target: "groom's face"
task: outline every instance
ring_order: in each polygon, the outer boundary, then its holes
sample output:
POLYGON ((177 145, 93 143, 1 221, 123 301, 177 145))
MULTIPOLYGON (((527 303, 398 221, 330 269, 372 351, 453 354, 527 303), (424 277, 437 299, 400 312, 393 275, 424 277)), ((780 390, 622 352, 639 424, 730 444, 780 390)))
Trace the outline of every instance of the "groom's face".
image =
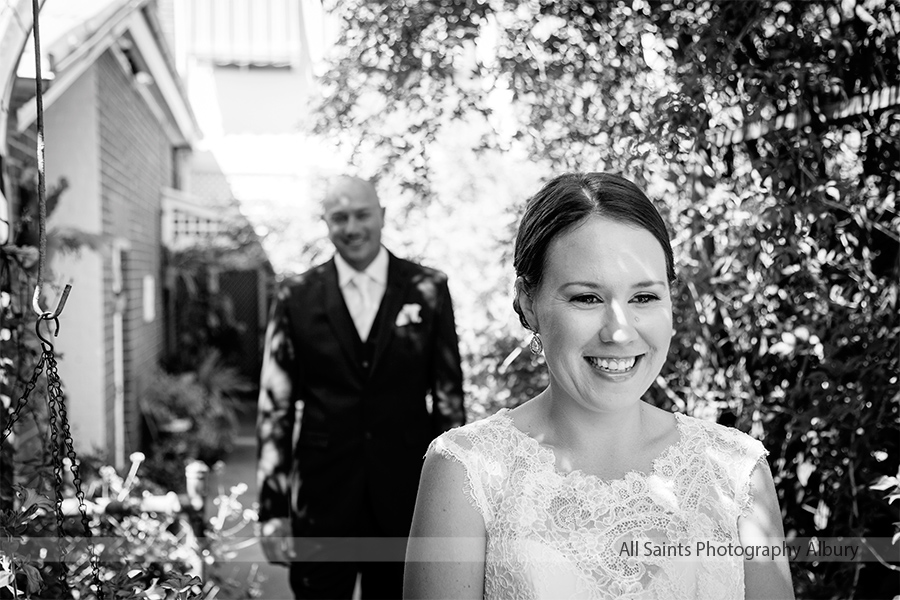
POLYGON ((364 270, 375 258, 380 250, 381 236, 384 220, 384 210, 380 205, 374 189, 368 184, 360 180, 348 179, 333 188, 324 202, 324 218, 327 225, 329 238, 335 246, 337 251, 348 264, 358 271, 364 270))

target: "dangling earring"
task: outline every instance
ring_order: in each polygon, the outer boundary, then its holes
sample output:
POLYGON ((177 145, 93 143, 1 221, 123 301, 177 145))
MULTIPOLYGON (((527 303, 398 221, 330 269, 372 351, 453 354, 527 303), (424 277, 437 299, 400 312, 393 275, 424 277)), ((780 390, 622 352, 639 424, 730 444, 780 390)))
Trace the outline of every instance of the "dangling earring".
POLYGON ((542 341, 538 333, 534 332, 532 338, 531 338, 529 346, 532 353, 536 356, 540 355, 543 351, 543 346, 542 341))

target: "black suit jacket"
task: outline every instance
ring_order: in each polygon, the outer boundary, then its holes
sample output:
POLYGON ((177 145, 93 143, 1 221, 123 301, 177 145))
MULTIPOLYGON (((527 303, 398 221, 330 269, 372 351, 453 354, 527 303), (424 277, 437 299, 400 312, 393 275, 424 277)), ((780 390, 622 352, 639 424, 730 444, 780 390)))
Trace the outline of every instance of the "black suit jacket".
POLYGON ((315 267, 281 289, 274 304, 266 336, 258 415, 260 519, 292 516, 295 536, 360 536, 363 515, 374 513, 382 536, 408 536, 423 456, 431 439, 464 421, 461 366, 451 300, 445 274, 390 255, 386 290, 366 346, 360 340, 340 291, 334 259, 315 267), (426 398, 430 394, 433 406, 429 413, 426 398))

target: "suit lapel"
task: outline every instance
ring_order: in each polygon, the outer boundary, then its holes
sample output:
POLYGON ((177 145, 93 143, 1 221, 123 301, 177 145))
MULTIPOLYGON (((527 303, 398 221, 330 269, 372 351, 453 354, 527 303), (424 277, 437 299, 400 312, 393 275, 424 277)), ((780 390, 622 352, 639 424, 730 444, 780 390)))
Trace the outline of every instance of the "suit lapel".
POLYGON ((409 284, 409 279, 403 271, 403 266, 393 255, 389 254, 388 278, 384 296, 378 312, 370 336, 375 334, 375 347, 372 362, 372 373, 377 367, 379 362, 394 334, 394 322, 400 310, 403 301, 406 296, 406 290, 409 284))
POLYGON ((335 335, 346 354, 349 362, 357 372, 361 370, 357 353, 357 346, 359 342, 359 337, 351 316, 347 308, 340 290, 337 275, 337 270, 333 259, 327 264, 322 281, 322 294, 325 300, 325 311, 334 331, 335 335))

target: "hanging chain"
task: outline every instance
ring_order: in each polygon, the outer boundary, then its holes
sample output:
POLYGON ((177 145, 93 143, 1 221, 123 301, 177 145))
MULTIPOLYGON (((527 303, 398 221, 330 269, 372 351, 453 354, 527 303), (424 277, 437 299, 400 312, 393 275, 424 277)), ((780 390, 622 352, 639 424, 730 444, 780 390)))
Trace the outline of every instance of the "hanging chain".
MULTIPOLYGON (((9 420, 0 439, 1 446, 12 433, 13 427, 27 404, 30 395, 35 388, 39 377, 46 366, 47 378, 48 418, 51 438, 50 443, 56 492, 55 511, 57 527, 57 541, 60 563, 63 563, 68 552, 64 543, 64 524, 65 520, 62 508, 64 482, 63 478, 64 468, 63 451, 70 462, 70 469, 73 476, 72 482, 77 500, 85 537, 88 543, 89 562, 93 581, 97 589, 97 598, 101 600, 104 598, 100 574, 99 559, 94 550, 90 525, 85 503, 85 497, 79 472, 79 467, 65 404, 65 397, 60 380, 52 343, 40 333, 40 323, 45 320, 54 320, 58 327, 58 319, 47 314, 38 318, 35 327, 42 346, 41 357, 15 408, 9 415, 9 420)), ((69 588, 66 578, 61 576, 60 582, 68 592, 69 588)))
MULTIPOLYGON (((91 541, 92 532, 85 504, 85 498, 79 473, 79 467, 72 437, 56 361, 51 349, 43 353, 47 363, 48 395, 51 405, 55 404, 62 435, 62 440, 67 457, 70 463, 70 469, 73 477, 72 482, 78 503, 82 524, 88 544, 89 559, 93 578, 98 590, 98 597, 102 598, 102 590, 100 584, 99 561, 91 541)), ((60 489, 57 490, 58 504, 61 510, 60 489)), ((56 468, 61 468, 62 461, 55 463, 56 468)), ((61 482, 61 473, 57 481, 61 482)))
MULTIPOLYGON (((62 461, 60 454, 58 415, 58 399, 54 397, 48 383, 48 416, 51 439, 50 445, 55 483, 55 512, 57 527, 57 536, 58 560, 61 565, 65 565, 65 559, 68 552, 64 542, 64 517, 62 509, 63 494, 62 461)), ((65 591, 69 592, 69 586, 65 576, 60 576, 59 581, 65 591)), ((42 359, 47 357, 47 350, 45 349, 42 359)), ((63 568, 63 574, 67 570, 63 568)))
POLYGON ((103 594, 99 569, 99 560, 94 551, 91 528, 86 509, 77 460, 65 405, 65 397, 62 389, 52 345, 45 342, 43 348, 42 362, 46 363, 48 384, 47 388, 48 402, 50 409, 51 443, 56 484, 56 507, 59 542, 60 558, 62 562, 67 552, 62 544, 64 533, 64 519, 62 511, 63 479, 63 460, 60 454, 61 449, 65 451, 70 463, 74 486, 85 537, 88 543, 87 549, 93 581, 97 588, 97 597, 103 599, 103 594))
MULTIPOLYGON (((52 392, 52 382, 48 364, 48 397, 50 440, 50 445, 55 483, 56 501, 56 513, 59 537, 62 538, 63 532, 64 516, 62 512, 63 471, 62 458, 60 453, 59 424, 59 401, 58 396, 52 392)), ((42 359, 47 357, 46 349, 42 359)))

